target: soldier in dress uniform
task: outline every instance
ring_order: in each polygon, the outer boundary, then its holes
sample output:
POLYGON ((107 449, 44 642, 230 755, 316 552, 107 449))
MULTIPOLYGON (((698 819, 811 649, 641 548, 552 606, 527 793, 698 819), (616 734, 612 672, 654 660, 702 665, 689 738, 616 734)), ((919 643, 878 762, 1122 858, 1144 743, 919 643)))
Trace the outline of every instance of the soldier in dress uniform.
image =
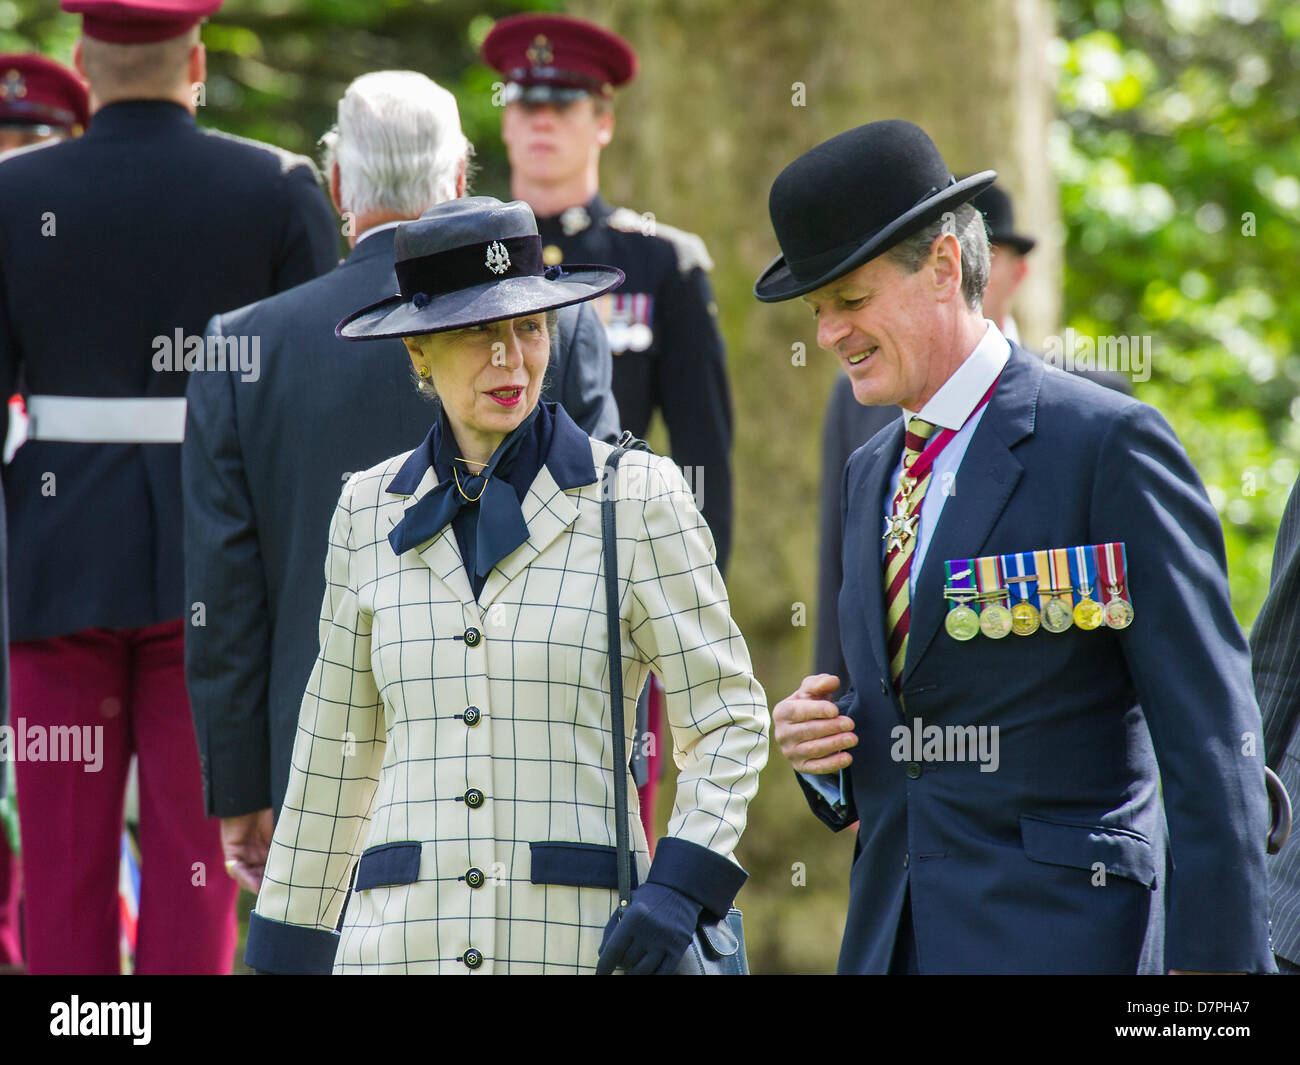
POLYGON ((125 782, 132 754, 138 756, 143 887, 136 958, 137 972, 228 972, 235 948, 235 884, 223 871, 218 822, 205 820, 197 746, 182 673, 184 623, 208 624, 203 605, 183 601, 180 457, 188 373, 250 370, 248 352, 203 350, 204 325, 211 316, 313 278, 333 266, 339 253, 335 220, 310 161, 264 146, 198 130, 192 89, 206 74, 198 24, 221 0, 64 0, 63 9, 84 15, 74 61, 91 86, 93 121, 81 138, 7 159, 0 167, 0 379, 8 397, 21 371, 28 395, 29 438, 4 473, 10 551, 11 678, 29 971, 108 974, 120 969, 117 886, 125 782))
MULTIPOLYGON (((0 55, 0 161, 15 153, 80 135, 89 121, 89 93, 83 81, 73 71, 37 53, 0 55)), ((22 965, 19 901, 21 896, 21 878, 17 850, 17 814, 10 777, 13 763, 0 764, 0 971, 22 965)), ((0 511, 0 646, 7 646, 7 624, 4 611, 4 540, 3 515, 0 511)), ((6 724, 8 708, 8 657, 0 653, 0 725, 6 724)))
MULTIPOLYGON (((499 20, 482 43, 483 60, 505 77, 502 132, 511 167, 511 197, 529 203, 536 216, 547 266, 566 262, 611 264, 626 273, 625 284, 597 302, 614 356, 613 389, 625 429, 644 437, 657 408, 664 418, 674 461, 683 468, 714 538, 718 568, 725 572, 732 527, 731 465, 732 417, 723 343, 717 324, 717 310, 707 272, 713 265, 701 238, 658 222, 653 215, 607 204, 599 192, 599 157, 613 135, 612 93, 635 77, 639 60, 629 43, 610 31, 577 18, 525 14, 499 20)), ((656 738, 636 745, 634 767, 648 836, 653 840, 652 822, 662 734, 662 689, 654 678, 638 710, 638 735, 656 738)))

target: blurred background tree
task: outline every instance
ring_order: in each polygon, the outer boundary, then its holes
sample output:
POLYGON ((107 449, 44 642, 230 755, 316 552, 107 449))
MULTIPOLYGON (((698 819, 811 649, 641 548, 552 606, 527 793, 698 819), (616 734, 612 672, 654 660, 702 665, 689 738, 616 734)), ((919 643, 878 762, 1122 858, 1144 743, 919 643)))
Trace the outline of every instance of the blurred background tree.
MULTIPOLYGON (((1292 349, 1300 308, 1286 293, 1297 288, 1300 146, 1295 136, 1300 80, 1300 6, 1281 0, 988 0, 979 3, 807 0, 797 7, 774 0, 585 0, 492 3, 467 0, 229 0, 204 30, 210 72, 199 122, 313 155, 346 85, 359 74, 381 68, 419 69, 457 94, 466 132, 476 147, 475 191, 507 196, 508 175, 491 88, 497 76, 477 61, 478 46, 494 19, 520 10, 568 10, 625 33, 641 53, 643 75, 618 97, 616 136, 601 168, 607 198, 702 235, 710 247, 736 406, 737 540, 729 580, 734 609, 772 702, 794 688, 811 663, 811 628, 799 623, 797 604, 813 617, 820 422, 836 366, 815 344, 811 319, 799 306, 760 307, 749 292, 753 279, 777 250, 766 215, 766 190, 780 168, 808 147, 845 128, 882 117, 909 117, 930 131, 955 171, 995 168, 1016 199, 1022 229, 1041 238, 1016 314, 1027 342, 1038 347, 1069 325, 1080 335, 1152 337, 1151 377, 1134 390, 1165 413, 1183 440, 1223 518, 1236 615, 1248 627, 1264 596, 1276 526, 1297 469, 1300 360, 1292 349), (806 350, 807 366, 791 363, 798 344, 806 350)), ((774 750, 739 856, 752 875, 742 896, 755 972, 831 972, 843 924, 852 838, 828 834, 808 813, 785 763, 774 750)), ((51 0, 0 0, 0 51, 36 49, 68 62, 79 25, 51 0)), ((666 787, 658 820, 667 823, 673 793, 666 787)))

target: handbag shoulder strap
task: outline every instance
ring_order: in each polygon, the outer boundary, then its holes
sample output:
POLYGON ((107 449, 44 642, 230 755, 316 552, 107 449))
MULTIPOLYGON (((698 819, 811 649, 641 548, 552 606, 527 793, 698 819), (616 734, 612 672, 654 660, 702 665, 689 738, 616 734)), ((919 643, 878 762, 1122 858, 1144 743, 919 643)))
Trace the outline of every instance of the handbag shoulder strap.
POLYGON ((627 772, 628 759, 625 736, 620 621, 619 607, 615 487, 619 462, 628 449, 650 451, 648 445, 625 432, 605 462, 605 475, 601 482, 602 533, 606 598, 608 659, 614 769, 615 825, 619 903, 620 911, 628 905, 631 892, 631 849, 628 819, 627 772))

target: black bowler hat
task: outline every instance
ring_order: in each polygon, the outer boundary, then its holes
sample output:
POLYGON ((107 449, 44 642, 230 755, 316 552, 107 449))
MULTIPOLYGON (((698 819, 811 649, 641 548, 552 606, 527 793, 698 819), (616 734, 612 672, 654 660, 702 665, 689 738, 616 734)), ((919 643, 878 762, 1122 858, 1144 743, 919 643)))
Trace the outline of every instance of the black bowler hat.
POLYGON ((971 203, 984 214, 989 235, 990 242, 1010 245, 1022 254, 1026 254, 1036 246, 1036 239, 1015 233, 1014 209, 1010 196, 998 186, 992 185, 982 191, 972 198, 971 203))
POLYGON ((770 217, 782 252, 758 278, 753 291, 761 302, 776 302, 804 295, 853 270, 892 247, 994 182, 997 173, 985 170, 961 181, 954 179, 929 136, 917 126, 904 120, 883 120, 848 130, 809 150, 785 168, 773 184, 769 198, 770 217))
POLYGON ((395 237, 395 268, 401 292, 353 313, 338 324, 334 333, 343 339, 358 340, 423 335, 527 315, 590 300, 621 285, 625 275, 616 268, 599 265, 568 265, 548 268, 543 265, 542 246, 531 207, 521 201, 503 202, 491 197, 477 196, 453 200, 432 207, 419 218, 399 224, 395 237))

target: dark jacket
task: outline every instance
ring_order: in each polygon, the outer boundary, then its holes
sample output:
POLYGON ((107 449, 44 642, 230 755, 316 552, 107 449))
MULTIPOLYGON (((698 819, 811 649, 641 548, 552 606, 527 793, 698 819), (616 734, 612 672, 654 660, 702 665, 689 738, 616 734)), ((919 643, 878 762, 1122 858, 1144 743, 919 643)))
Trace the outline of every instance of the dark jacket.
MULTIPOLYGON (((185 369, 155 369, 155 360, 178 336, 198 339, 212 314, 249 303, 317 276, 337 262, 339 231, 309 159, 200 129, 184 107, 163 101, 128 101, 102 107, 82 138, 7 159, 0 167, 0 394, 7 399, 21 374, 27 394, 93 397, 183 397, 186 385, 185 369)), ((145 627, 189 613, 183 596, 180 444, 71 443, 31 440, 19 449, 4 476, 9 531, 11 639, 31 640, 93 628, 145 627)))
POLYGON ((904 898, 909 895, 920 972, 999 972, 1272 971, 1264 851, 1268 814, 1260 756, 1243 751, 1243 736, 1261 733, 1246 643, 1230 609, 1220 521, 1180 443, 1159 413, 1145 404, 1055 370, 1015 345, 969 445, 915 580, 907 651, 898 696, 888 680, 881 539, 889 482, 902 450, 902 419, 854 453, 845 472, 843 586, 838 607, 851 688, 839 704, 857 725, 845 807, 833 808, 800 777, 814 812, 835 829, 860 821, 840 971, 884 973, 889 967, 904 898), (957 641, 945 632, 944 560, 1124 541, 1135 617, 1130 627, 957 641), (993 773, 972 759, 903 761, 891 732, 918 719, 926 726, 998 728, 999 760, 993 773), (1166 877, 1167 852, 1177 867, 1166 877))
MULTIPOLYGON (((1251 632, 1255 687, 1262 715, 1267 762, 1279 774, 1295 804, 1300 798, 1300 690, 1300 488, 1293 488, 1281 522, 1275 549, 1270 592, 1251 632)), ((1300 966, 1300 832, 1295 832, 1279 853, 1269 858, 1272 926, 1275 953, 1300 966)))
MULTIPOLYGON (((282 804, 299 710, 318 648, 318 623, 325 590, 324 568, 330 520, 347 476, 419 445, 435 419, 437 408, 415 390, 409 356, 400 340, 349 342, 334 337, 334 327, 347 313, 396 293, 392 228, 363 238, 341 266, 304 286, 212 320, 210 335, 259 342, 261 371, 254 381, 230 373, 192 374, 184 457, 187 599, 205 604, 205 624, 187 630, 186 671, 196 724, 209 815, 232 816, 282 804)), ((552 359, 541 398, 560 402, 585 431, 607 440, 618 434, 618 418, 609 387, 611 358, 592 308, 582 305, 560 310, 560 352, 552 359)))

